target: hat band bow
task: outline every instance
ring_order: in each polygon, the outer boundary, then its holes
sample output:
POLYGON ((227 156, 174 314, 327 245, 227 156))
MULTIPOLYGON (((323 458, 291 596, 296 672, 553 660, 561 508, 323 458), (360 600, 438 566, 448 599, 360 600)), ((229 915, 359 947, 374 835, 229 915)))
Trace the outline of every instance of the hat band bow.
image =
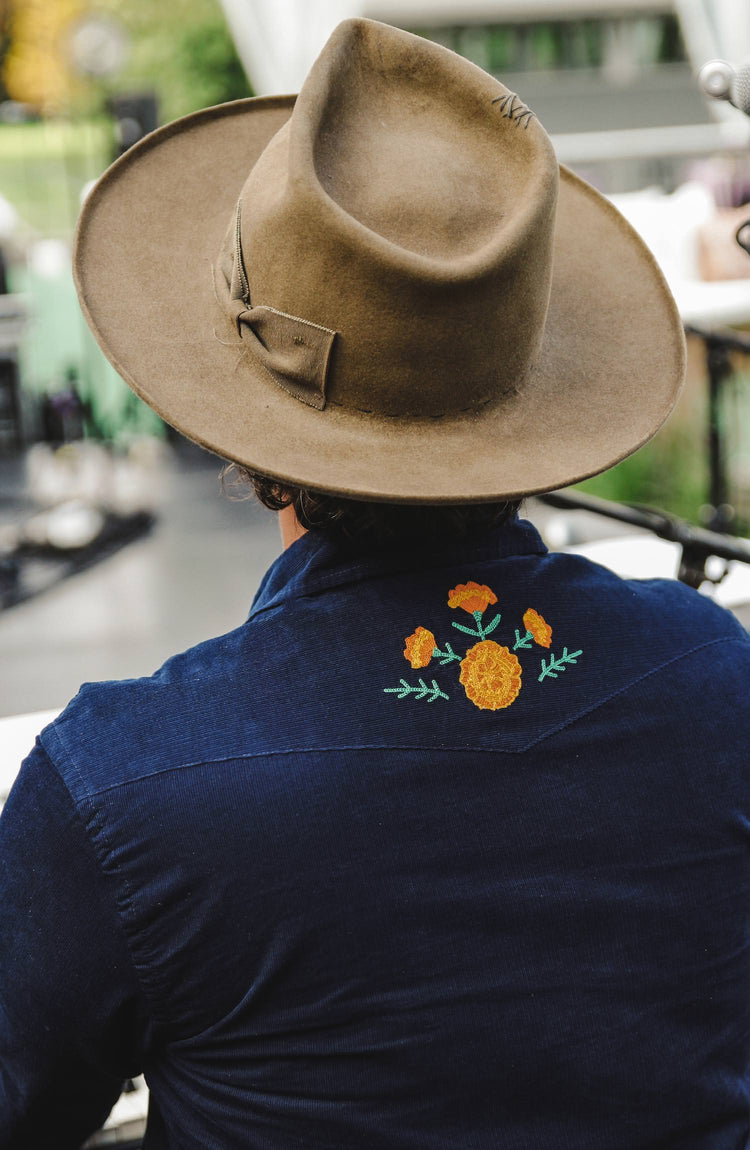
POLYGON ((336 332, 306 320, 288 314, 266 305, 247 306, 243 300, 235 300, 238 335, 275 383, 298 400, 321 411, 326 405, 326 382, 330 357, 336 332))

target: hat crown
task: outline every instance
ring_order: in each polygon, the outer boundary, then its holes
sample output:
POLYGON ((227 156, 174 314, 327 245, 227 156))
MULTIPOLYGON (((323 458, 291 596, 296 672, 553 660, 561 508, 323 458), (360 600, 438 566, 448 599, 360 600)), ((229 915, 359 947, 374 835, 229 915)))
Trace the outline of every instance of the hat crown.
POLYGON ((379 501, 429 503, 495 500, 548 490, 578 481, 621 460, 654 434, 677 399, 685 365, 684 335, 675 304, 649 250, 609 202, 565 168, 557 168, 548 138, 519 98, 469 63, 434 44, 372 22, 355 20, 336 30, 299 96, 253 98, 202 110, 163 127, 133 147, 104 174, 85 202, 77 230, 73 270, 84 314, 106 356, 131 387, 171 424, 219 454, 289 484, 379 501))
POLYGON ((432 418, 476 410, 520 386, 542 338, 549 294, 558 169, 548 137, 521 102, 491 77, 452 52, 404 32, 364 19, 341 24, 311 71, 289 121, 265 149, 247 179, 241 197, 233 282, 247 285, 245 304, 277 310, 337 334, 321 385, 327 402, 370 414, 432 418))

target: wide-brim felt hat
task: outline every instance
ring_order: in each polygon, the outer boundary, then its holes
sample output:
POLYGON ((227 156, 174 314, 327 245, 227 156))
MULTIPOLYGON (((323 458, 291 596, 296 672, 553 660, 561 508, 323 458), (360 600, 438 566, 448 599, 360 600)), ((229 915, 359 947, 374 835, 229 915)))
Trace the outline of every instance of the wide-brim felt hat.
POLYGON ((684 337, 674 301, 650 252, 609 201, 557 162, 548 137, 529 107, 494 78, 441 46, 377 22, 356 19, 339 24, 296 97, 253 98, 209 108, 169 124, 141 141, 109 168, 85 201, 77 232, 73 269, 84 314, 106 356, 134 391, 174 427, 219 455, 284 482, 367 500, 420 503, 490 501, 555 489, 604 470, 634 451, 655 433, 676 402, 684 374, 684 337))

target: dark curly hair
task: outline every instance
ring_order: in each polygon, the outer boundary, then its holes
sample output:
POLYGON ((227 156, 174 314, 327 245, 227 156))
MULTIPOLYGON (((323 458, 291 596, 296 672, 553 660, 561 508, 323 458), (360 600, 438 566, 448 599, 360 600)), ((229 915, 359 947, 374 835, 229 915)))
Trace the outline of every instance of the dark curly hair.
POLYGON ((294 486, 252 471, 238 464, 230 464, 222 471, 222 484, 230 497, 241 498, 255 496, 264 507, 277 512, 291 505, 300 524, 304 529, 352 542, 365 539, 374 544, 382 544, 417 538, 427 541, 448 538, 459 539, 491 530, 517 516, 521 501, 450 505, 426 505, 388 504, 353 500, 337 495, 294 486))

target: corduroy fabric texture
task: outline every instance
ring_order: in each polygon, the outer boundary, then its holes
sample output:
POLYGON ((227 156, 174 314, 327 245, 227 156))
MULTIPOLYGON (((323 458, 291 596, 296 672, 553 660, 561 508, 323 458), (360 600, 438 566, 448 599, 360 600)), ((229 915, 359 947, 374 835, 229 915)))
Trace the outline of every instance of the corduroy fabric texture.
POLYGON ((750 1029, 748 770, 750 640, 733 617, 678 583, 624 581, 577 556, 548 555, 531 525, 517 522, 492 535, 447 547, 344 552, 307 535, 272 566, 243 627, 172 659, 152 679, 88 685, 41 738, 0 818, 0 1145, 6 1150, 72 1148, 111 1102, 118 1078, 145 1069, 154 1100, 147 1149, 373 1150, 738 1150, 748 1144, 750 1029))
POLYGON ((337 27, 297 97, 246 100, 197 113, 156 132, 127 153, 105 174, 84 204, 77 235, 74 272, 84 313, 107 356, 129 384, 171 424, 223 456, 289 482, 366 499, 417 502, 489 501, 558 487, 610 466, 645 442, 665 420, 677 397, 684 373, 684 340, 675 305, 653 258, 631 228, 603 197, 556 162, 550 141, 530 109, 498 81, 445 48, 371 20, 350 20, 337 27))

